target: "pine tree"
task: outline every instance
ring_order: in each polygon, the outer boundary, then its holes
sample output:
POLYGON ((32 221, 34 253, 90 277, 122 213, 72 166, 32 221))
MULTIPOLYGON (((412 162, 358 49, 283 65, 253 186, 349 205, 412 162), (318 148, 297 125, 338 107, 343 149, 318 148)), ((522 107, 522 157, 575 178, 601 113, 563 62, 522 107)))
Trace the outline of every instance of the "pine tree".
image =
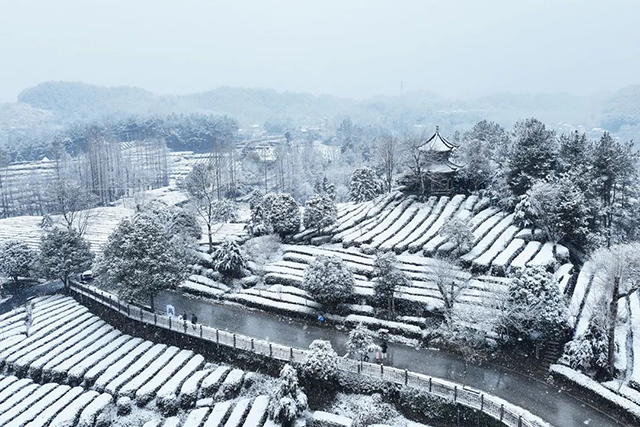
POLYGON ((371 200, 380 194, 380 185, 373 170, 368 167, 362 167, 354 170, 351 176, 350 191, 350 199, 355 202, 362 202, 371 200))
POLYGON ((291 365, 287 364, 281 369, 280 373, 278 386, 271 396, 268 409, 269 418, 279 423, 284 427, 289 427, 293 425, 295 421, 308 407, 307 398, 300 388, 296 371, 291 365))
POLYGON ((526 193, 536 179, 543 179, 550 175, 556 168, 557 162, 557 145, 554 132, 546 128, 544 124, 532 118, 515 124, 514 129, 514 135, 515 139, 508 162, 508 182, 514 194, 520 196, 526 193))
POLYGON ((245 269, 247 264, 245 258, 237 244, 231 240, 225 239, 214 250, 212 254, 214 269, 228 277, 241 277, 244 269, 245 269))

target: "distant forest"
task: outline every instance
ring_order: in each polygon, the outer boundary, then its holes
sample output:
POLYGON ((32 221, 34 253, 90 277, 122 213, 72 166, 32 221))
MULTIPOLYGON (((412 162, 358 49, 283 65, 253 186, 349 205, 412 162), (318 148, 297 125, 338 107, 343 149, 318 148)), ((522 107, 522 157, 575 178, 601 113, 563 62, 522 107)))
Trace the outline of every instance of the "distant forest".
POLYGON ((69 153, 74 154, 85 150, 88 136, 97 135, 119 141, 162 137, 171 150, 207 151, 214 138, 225 138, 241 129, 257 125, 273 136, 300 129, 324 127, 325 133, 335 134, 346 119, 364 129, 381 129, 389 133, 400 135, 432 130, 437 124, 450 135, 468 130, 480 120, 491 120, 508 129, 517 121, 531 116, 539 118, 561 134, 575 129, 597 138, 603 128, 622 140, 638 140, 640 135, 640 86, 629 87, 612 94, 595 97, 582 97, 565 94, 530 95, 498 94, 467 100, 446 99, 430 92, 419 92, 393 96, 380 96, 360 101, 332 96, 316 96, 304 93, 280 93, 272 90, 224 87, 196 94, 177 96, 161 96, 142 89, 130 87, 103 87, 83 83, 61 82, 46 82, 20 92, 17 104, 0 104, 0 162, 40 159, 46 155, 53 140, 62 142, 69 153))

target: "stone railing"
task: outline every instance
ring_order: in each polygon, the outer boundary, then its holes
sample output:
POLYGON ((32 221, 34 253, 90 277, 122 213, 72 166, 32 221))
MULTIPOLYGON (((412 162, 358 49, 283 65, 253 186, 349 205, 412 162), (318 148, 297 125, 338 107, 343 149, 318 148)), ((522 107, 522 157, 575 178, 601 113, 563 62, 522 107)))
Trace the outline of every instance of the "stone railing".
MULTIPOLYGON (((531 413, 500 398, 445 380, 396 368, 339 357, 339 368, 346 371, 420 389, 436 396, 451 400, 455 403, 480 411, 510 427, 553 427, 531 413)), ((217 329, 199 324, 195 327, 190 323, 148 311, 120 300, 112 294, 90 285, 71 283, 70 288, 73 293, 83 298, 88 298, 135 321, 199 338, 220 345, 240 350, 251 352, 281 361, 292 362, 303 362, 306 351, 217 329)))

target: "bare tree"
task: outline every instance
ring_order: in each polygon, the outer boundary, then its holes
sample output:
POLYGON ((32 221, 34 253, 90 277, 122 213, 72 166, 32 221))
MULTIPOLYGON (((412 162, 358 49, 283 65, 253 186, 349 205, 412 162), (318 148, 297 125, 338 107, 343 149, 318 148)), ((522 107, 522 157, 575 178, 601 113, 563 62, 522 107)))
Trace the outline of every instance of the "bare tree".
POLYGON ((396 164, 397 139, 390 135, 380 137, 379 144, 379 150, 383 173, 385 188, 390 193, 393 183, 393 176, 396 164))
POLYGON ((440 296, 443 301, 443 313, 447 322, 451 322, 453 317, 453 311, 463 291, 469 287, 469 278, 465 275, 454 265, 445 260, 437 258, 433 258, 432 263, 425 267, 427 273, 436 286, 440 296))
POLYGON ((217 200, 214 195, 215 191, 215 180, 211 169, 209 165, 201 164, 197 164, 185 179, 182 185, 189 196, 189 201, 197 213, 207 226, 208 242, 210 252, 213 250, 212 227, 216 220, 215 203, 217 200))

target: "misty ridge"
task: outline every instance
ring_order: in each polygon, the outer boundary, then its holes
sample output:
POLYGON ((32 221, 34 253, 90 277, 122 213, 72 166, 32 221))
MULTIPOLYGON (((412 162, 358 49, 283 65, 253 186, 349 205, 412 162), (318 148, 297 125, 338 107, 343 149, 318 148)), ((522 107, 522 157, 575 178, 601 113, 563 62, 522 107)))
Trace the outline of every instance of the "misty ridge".
POLYGON ((76 82, 43 82, 20 93, 16 103, 0 104, 0 141, 5 143, 47 133, 80 122, 104 123, 134 115, 143 118, 147 116, 177 114, 200 114, 232 117, 244 128, 253 125, 265 126, 269 134, 269 123, 287 127, 311 127, 323 124, 336 126, 347 117, 360 126, 380 126, 399 133, 408 133, 418 127, 432 128, 437 124, 450 133, 463 132, 482 119, 490 120, 510 129, 516 121, 529 117, 536 117, 561 133, 576 129, 595 137, 605 130, 623 140, 636 140, 640 130, 640 86, 628 86, 616 92, 590 96, 578 96, 565 93, 551 94, 522 94, 498 93, 480 97, 464 99, 447 98, 430 91, 409 92, 393 96, 384 95, 358 100, 330 95, 315 95, 297 92, 283 92, 259 88, 221 87, 207 91, 185 95, 161 95, 139 88, 126 86, 108 87, 76 82))

